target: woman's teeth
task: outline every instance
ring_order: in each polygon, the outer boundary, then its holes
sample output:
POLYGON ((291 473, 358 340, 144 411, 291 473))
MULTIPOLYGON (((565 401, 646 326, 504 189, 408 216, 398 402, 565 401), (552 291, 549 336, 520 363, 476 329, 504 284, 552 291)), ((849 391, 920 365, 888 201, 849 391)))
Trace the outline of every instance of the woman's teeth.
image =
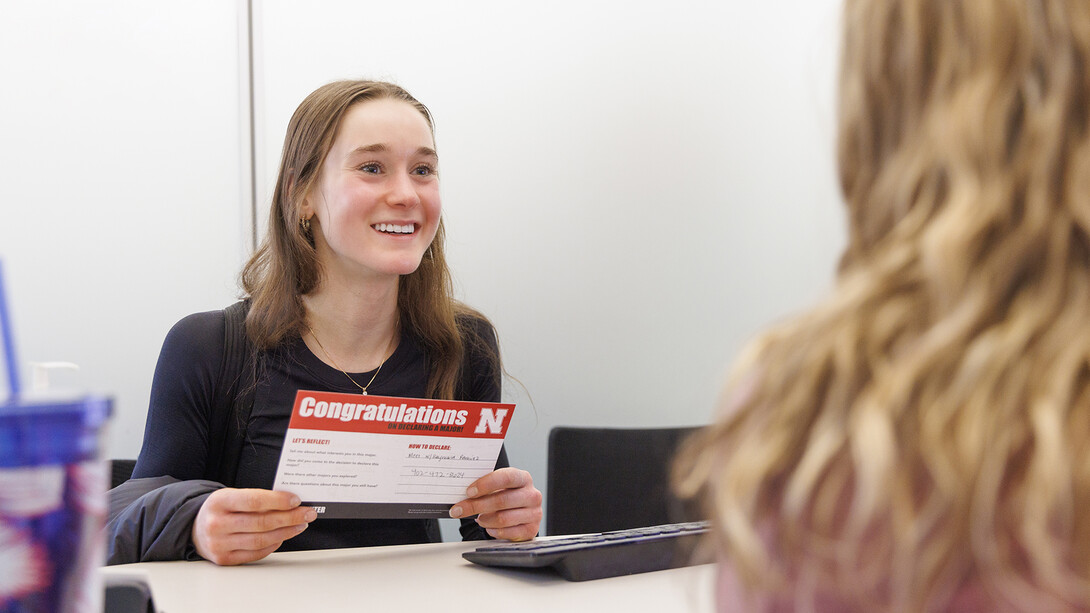
POLYGON ((411 234, 414 230, 414 224, 401 225, 393 224, 382 223, 371 226, 380 232, 400 234, 411 234))

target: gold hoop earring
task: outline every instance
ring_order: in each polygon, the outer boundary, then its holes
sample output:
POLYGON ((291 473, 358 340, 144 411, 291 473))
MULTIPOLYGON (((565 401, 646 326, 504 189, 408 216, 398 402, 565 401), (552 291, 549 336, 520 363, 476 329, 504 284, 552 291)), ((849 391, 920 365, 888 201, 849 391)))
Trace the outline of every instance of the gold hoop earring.
POLYGON ((310 223, 309 218, 300 218, 300 225, 304 233, 310 233, 310 223))

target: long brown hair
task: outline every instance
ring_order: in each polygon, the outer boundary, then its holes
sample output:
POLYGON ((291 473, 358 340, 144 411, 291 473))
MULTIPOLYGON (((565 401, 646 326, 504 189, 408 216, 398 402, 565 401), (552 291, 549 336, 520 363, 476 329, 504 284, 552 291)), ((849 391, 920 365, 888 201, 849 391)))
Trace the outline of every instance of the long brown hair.
POLYGON ((687 448, 675 471, 680 494, 705 500, 723 551, 753 594, 773 595, 804 608, 830 595, 855 611, 935 611, 949 606, 959 586, 979 590, 995 608, 1052 611, 1090 609, 1090 100, 1090 3, 1085 0, 846 0, 839 94, 839 169, 849 222, 849 241, 832 295, 815 308, 765 333, 743 353, 726 388, 722 418, 687 448))
MULTIPOLYGON (((320 281, 322 273, 312 239, 300 224, 302 200, 319 178, 320 168, 334 141, 342 117, 353 105, 375 99, 393 99, 408 102, 422 114, 434 134, 434 124, 430 110, 399 86, 385 82, 361 80, 344 80, 326 84, 308 95, 297 108, 288 125, 269 217, 268 234, 242 271, 241 282, 252 303, 245 323, 248 336, 257 349, 266 350, 273 348, 289 336, 302 334, 306 328, 306 311, 301 297, 315 289, 320 281)), ((401 323, 423 343, 430 362, 429 395, 436 398, 453 398, 463 359, 465 342, 489 346, 475 334, 479 327, 471 323, 472 319, 484 319, 483 315, 454 300, 452 284, 444 253, 445 228, 441 219, 436 234, 416 271, 399 278, 398 309, 401 323)), ((498 362, 499 356, 489 351, 489 356, 498 362)))

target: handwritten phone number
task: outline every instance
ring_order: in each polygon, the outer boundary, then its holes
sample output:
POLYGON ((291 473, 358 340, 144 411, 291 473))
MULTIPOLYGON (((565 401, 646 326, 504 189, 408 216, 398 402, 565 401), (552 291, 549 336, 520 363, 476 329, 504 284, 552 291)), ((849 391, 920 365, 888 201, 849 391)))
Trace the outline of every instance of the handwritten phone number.
POLYGON ((439 478, 461 479, 466 477, 464 471, 427 470, 415 469, 415 468, 410 470, 410 476, 416 477, 439 478))

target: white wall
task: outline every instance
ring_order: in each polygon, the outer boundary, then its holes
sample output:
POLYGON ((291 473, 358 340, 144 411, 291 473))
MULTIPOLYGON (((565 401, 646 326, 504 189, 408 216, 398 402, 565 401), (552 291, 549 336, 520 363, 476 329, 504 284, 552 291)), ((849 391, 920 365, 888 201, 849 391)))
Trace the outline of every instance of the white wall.
POLYGON ((258 17, 259 132, 267 139, 257 166, 270 186, 284 127, 296 104, 312 89, 330 79, 361 76, 397 80, 429 106, 436 117, 450 258, 463 298, 489 315, 498 327, 507 368, 526 388, 509 381, 506 394, 520 405, 507 442, 513 462, 532 471, 544 492, 547 432, 554 425, 660 426, 707 423, 725 365, 746 337, 774 318, 813 299, 827 285, 842 236, 833 172, 833 85, 839 3, 834 0, 767 3, 684 0, 673 3, 569 0, 533 4, 497 1, 385 3, 325 0, 300 11, 297 1, 263 1, 258 17))
POLYGON ((62 0, 44 3, 4 2, 0 7, 0 161, 0 249, 25 381, 31 377, 25 362, 63 360, 80 364, 80 372, 54 377, 56 386, 109 393, 116 402, 107 451, 113 457, 136 457, 142 435, 152 374, 161 341, 172 323, 189 312, 222 307, 236 295, 234 277, 249 247, 249 209, 239 207, 242 184, 239 110, 238 11, 234 3, 212 0, 171 3, 113 0, 91 3, 62 0))
MULTIPOLYGON (((490 316, 498 327, 507 368, 525 387, 509 381, 505 394, 519 405, 508 445, 514 463, 530 470, 545 490, 545 441, 552 425, 685 426, 708 422, 724 368, 743 341, 769 322, 812 301, 827 285, 843 238, 833 170, 833 92, 838 0, 756 3, 739 0, 620 1, 557 0, 547 3, 421 0, 411 3, 341 1, 255 0, 258 210, 264 215, 287 119, 303 96, 327 80, 351 76, 399 81, 430 107, 436 117, 450 257, 461 297, 490 316)), ((179 5, 112 0, 92 5, 54 0, 45 8, 19 8, 20 19, 0 20, 0 76, 7 94, 0 101, 0 160, 7 188, 0 237, 24 358, 80 361, 85 383, 118 396, 113 455, 136 454, 155 355, 168 326, 187 312, 223 306, 232 300, 237 269, 249 245, 239 111, 238 20, 235 4, 212 0, 179 5)))

